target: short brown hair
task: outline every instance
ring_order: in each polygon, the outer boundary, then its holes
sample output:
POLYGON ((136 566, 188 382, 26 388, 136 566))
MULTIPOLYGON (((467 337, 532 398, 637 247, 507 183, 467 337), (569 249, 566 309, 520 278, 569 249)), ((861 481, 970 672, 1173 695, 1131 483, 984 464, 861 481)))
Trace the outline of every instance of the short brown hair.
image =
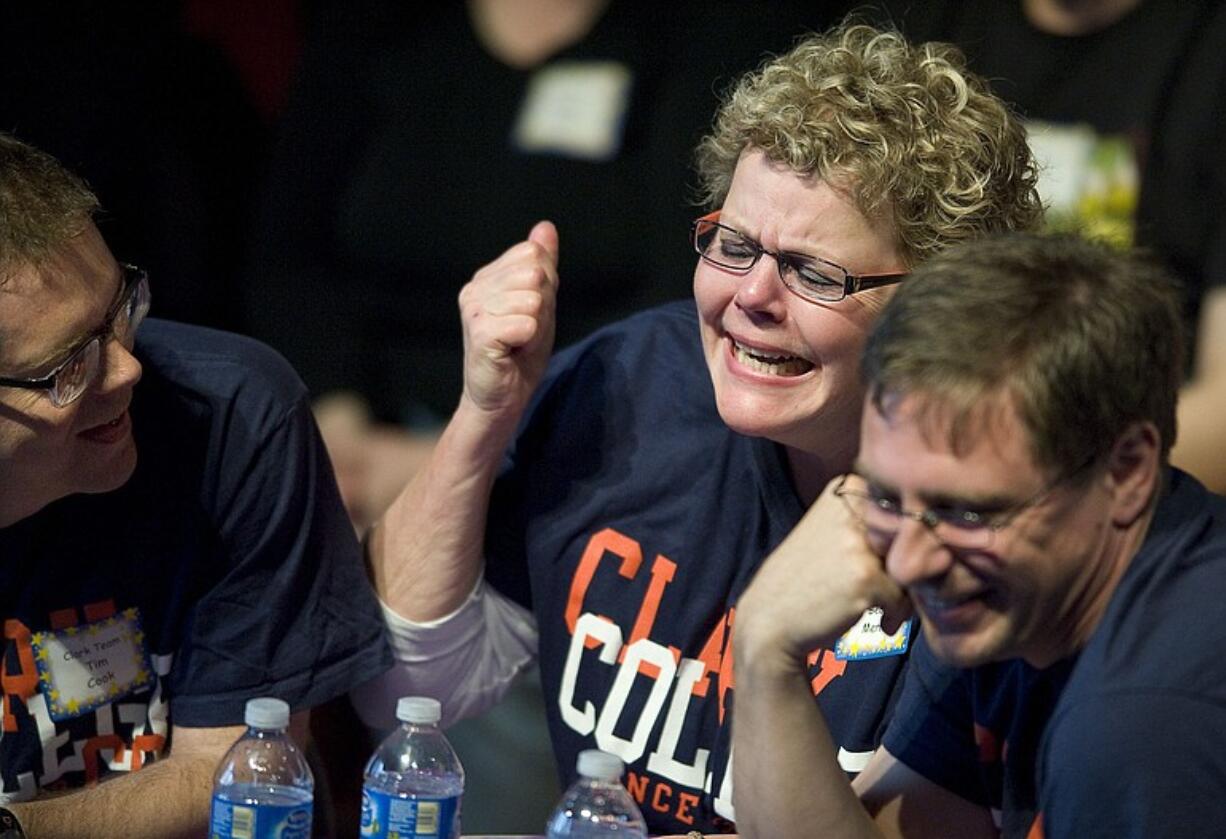
POLYGON ((929 397, 944 417, 953 417, 949 442, 957 450, 964 429, 986 397, 1002 393, 1010 397, 1028 433, 1036 464, 1057 472, 1105 455, 1129 423, 1148 420, 1158 428, 1164 461, 1176 436, 1175 408, 1183 369, 1184 338, 1177 283, 1153 260, 1070 235, 1050 236, 1014 233, 955 247, 917 267, 884 309, 868 338, 861 368, 874 407, 885 414, 887 398, 910 393, 929 397))
POLYGON ((81 231, 99 207, 98 199, 85 183, 49 155, 7 134, 0 132, 0 282, 13 266, 23 262, 38 261, 53 249, 81 231))
POLYGON ((814 176, 850 189, 860 211, 869 218, 888 211, 907 262, 913 265, 952 243, 996 231, 1037 228, 1042 216, 1035 165, 1020 122, 980 78, 967 71, 963 55, 952 45, 935 43, 912 46, 899 34, 848 21, 823 35, 812 35, 740 80, 719 109, 713 132, 702 140, 696 153, 703 200, 712 210, 724 202, 740 155, 751 146, 803 176, 814 176))

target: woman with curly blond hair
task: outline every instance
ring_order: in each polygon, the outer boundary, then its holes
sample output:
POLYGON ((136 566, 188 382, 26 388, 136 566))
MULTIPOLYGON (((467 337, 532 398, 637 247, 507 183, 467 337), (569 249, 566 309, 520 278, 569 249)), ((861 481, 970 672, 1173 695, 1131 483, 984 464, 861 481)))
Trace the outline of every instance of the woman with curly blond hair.
MULTIPOLYGON (((765 63, 731 91, 698 155, 708 211, 691 226, 688 245, 695 250, 694 299, 654 309, 602 330, 550 359, 559 269, 559 230, 547 221, 477 274, 459 296, 466 343, 464 394, 427 467, 414 480, 369 537, 370 559, 404 667, 362 697, 368 711, 384 696, 423 692, 441 696, 449 720, 487 707, 516 672, 538 658, 554 747, 564 781, 573 779, 577 752, 594 747, 617 754, 628 764, 624 781, 640 804, 652 834, 733 829, 729 736, 735 691, 729 643, 737 599, 762 558, 782 540, 830 478, 851 469, 863 393, 856 368, 868 326, 910 267, 949 244, 995 231, 1033 227, 1040 214, 1033 167, 1020 126, 950 46, 911 46, 895 33, 847 24, 765 63)), ((853 661, 821 649, 811 655, 811 689, 829 721, 845 770, 854 773, 875 747, 903 663, 906 638, 875 638, 870 627, 853 661)))

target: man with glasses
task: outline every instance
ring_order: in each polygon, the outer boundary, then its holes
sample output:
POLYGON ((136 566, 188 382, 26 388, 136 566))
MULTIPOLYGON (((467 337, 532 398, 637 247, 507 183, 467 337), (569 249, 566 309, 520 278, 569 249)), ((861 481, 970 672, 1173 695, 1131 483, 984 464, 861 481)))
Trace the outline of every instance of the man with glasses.
POLYGON ((1015 235, 954 249, 917 268, 882 314, 867 342, 863 367, 868 390, 855 469, 834 481, 794 532, 766 562, 741 601, 737 623, 736 801, 742 832, 752 836, 894 837, 1138 837, 1216 835, 1226 817, 1226 631, 1217 615, 1226 596, 1226 504, 1169 463, 1183 351, 1177 290, 1161 270, 1138 259, 1075 239, 1015 235), (882 609, 887 630, 913 614, 923 628, 896 712, 879 751, 850 788, 830 782, 840 774, 824 722, 806 699, 803 653, 840 635, 869 603, 882 609))
POLYGON ((289 701, 295 712, 292 730, 304 736, 308 710, 385 670, 389 658, 376 607, 301 386, 281 359, 253 341, 184 325, 149 320, 150 280, 140 268, 115 262, 92 220, 98 201, 84 184, 47 155, 0 133, 0 618, 3 622, 0 824, 33 837, 123 836, 136 837, 199 836, 207 825, 212 774, 225 750, 241 732, 245 700, 269 694, 289 701))

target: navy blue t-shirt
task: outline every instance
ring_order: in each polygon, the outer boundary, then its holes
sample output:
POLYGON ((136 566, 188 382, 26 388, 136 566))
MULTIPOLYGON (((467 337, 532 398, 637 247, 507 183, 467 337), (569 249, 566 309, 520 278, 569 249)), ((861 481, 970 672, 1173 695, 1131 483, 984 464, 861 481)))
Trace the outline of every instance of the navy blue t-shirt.
POLYGON ((922 641, 914 647, 910 675, 883 743, 894 756, 913 769, 964 798, 997 811, 1005 839, 1040 836, 1056 839, 1219 835, 1226 820, 1226 623, 1218 618, 1226 596, 1226 500, 1208 493, 1193 477, 1171 469, 1169 491, 1160 502, 1142 548, 1132 560, 1091 639, 1078 655, 1040 671, 1017 659, 961 672, 940 663, 922 641), (1041 817, 1041 831, 1030 832, 1041 817))
MULTIPOLYGON (((651 310, 600 331, 555 358, 494 489, 486 537, 487 579, 501 591, 533 609, 540 629, 540 666, 553 745, 564 783, 574 779, 577 752, 594 746, 620 755, 629 766, 624 780, 655 833, 728 830, 731 822, 730 721, 734 691, 730 638, 736 603, 762 559, 783 539, 803 513, 780 445, 731 432, 718 416, 692 301, 651 310)), ((904 661, 901 656, 854 662, 837 661, 831 651, 818 650, 810 670, 815 693, 848 768, 858 768, 877 741, 904 661)))
POLYGON ((30 799, 41 788, 75 787, 115 771, 131 771, 161 753, 173 726, 210 727, 241 724, 247 698, 277 695, 298 711, 332 698, 384 671, 391 663, 379 610, 364 575, 360 552, 312 418, 305 389, 283 359, 253 340, 151 319, 142 326, 134 350, 144 369, 130 408, 138 456, 134 475, 112 493, 71 495, 0 531, 0 618, 4 619, 3 726, 0 730, 0 800, 30 799))

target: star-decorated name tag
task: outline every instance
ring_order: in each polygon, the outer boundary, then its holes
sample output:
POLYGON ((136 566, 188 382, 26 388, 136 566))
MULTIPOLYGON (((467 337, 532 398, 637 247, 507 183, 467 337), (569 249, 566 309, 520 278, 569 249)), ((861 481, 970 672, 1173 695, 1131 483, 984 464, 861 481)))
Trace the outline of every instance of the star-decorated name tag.
POLYGON ((32 633, 32 643, 40 680, 40 689, 45 694, 51 718, 58 721, 77 717, 106 703, 115 701, 152 684, 154 679, 140 624, 139 610, 132 608, 98 622, 68 627, 61 630, 32 633))
POLYGON ((909 647, 912 620, 906 620, 894 634, 887 635, 881 625, 884 611, 878 607, 870 607, 853 626, 837 642, 835 648, 835 658, 842 660, 859 660, 906 654, 909 647))

